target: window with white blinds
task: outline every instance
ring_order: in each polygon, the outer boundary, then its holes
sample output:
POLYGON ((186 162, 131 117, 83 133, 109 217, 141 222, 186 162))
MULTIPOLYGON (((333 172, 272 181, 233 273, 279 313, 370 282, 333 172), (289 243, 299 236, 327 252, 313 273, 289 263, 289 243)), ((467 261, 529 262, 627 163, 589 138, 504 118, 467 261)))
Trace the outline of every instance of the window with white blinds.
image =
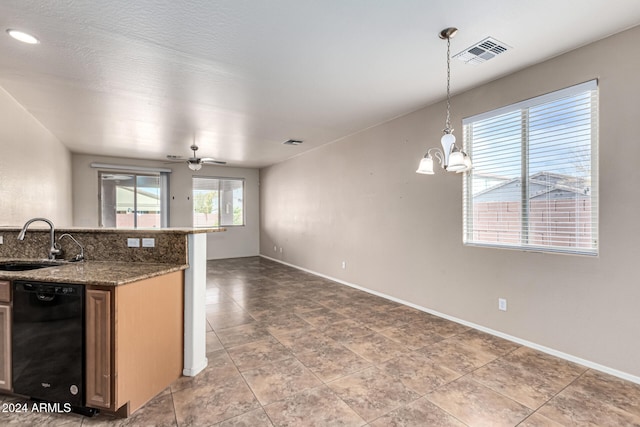
POLYGON ((598 181, 597 168, 598 138, 598 101, 597 80, 587 82, 463 120, 464 149, 473 159, 473 168, 464 179, 463 239, 465 244, 538 251, 593 255, 598 254, 598 181))

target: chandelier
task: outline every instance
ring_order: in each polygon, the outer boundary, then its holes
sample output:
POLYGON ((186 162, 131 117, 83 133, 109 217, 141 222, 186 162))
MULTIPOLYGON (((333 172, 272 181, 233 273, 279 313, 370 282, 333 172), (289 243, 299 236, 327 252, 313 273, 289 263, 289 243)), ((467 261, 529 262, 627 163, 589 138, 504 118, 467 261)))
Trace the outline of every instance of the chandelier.
POLYGON ((420 162, 416 173, 434 175, 434 163, 433 159, 436 158, 440 166, 447 171, 460 173, 471 170, 472 166, 470 157, 455 144, 456 140, 451 127, 450 116, 451 105, 450 84, 450 39, 456 35, 457 28, 452 27, 442 30, 439 34, 440 38, 447 41, 447 109, 445 126, 441 140, 442 149, 438 148, 430 148, 420 162))

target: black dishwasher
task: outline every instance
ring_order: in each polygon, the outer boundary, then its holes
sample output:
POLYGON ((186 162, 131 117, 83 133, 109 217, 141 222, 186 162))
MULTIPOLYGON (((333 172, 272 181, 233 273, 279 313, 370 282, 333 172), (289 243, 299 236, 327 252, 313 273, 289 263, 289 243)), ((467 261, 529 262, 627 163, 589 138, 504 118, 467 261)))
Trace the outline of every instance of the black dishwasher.
POLYGON ((13 387, 15 393, 44 401, 66 403, 76 407, 84 406, 84 286, 80 285, 21 281, 15 281, 13 285, 13 312, 12 357, 13 387))

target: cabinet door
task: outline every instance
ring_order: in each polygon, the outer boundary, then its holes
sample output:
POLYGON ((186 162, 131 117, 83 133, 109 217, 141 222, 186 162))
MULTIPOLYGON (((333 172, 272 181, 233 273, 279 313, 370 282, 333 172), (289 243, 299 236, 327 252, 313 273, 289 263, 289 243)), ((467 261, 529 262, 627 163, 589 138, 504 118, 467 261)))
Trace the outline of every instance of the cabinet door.
POLYGON ((0 302, 10 302, 11 300, 11 282, 7 281, 0 281, 0 302))
POLYGON ((87 289, 86 296, 86 405, 91 407, 110 408, 112 402, 111 397, 111 359, 112 355, 111 340, 111 292, 109 291, 87 289))
POLYGON ((8 305, 0 305, 0 354, 3 358, 0 362, 0 389, 7 390, 11 390, 11 333, 10 335, 11 327, 11 307, 8 305))

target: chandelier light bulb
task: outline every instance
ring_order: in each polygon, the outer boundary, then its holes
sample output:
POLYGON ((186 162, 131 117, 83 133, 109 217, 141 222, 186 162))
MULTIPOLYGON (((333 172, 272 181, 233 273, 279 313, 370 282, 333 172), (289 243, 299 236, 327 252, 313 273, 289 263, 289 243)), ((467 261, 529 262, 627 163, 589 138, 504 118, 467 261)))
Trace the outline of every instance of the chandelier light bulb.
POLYGON ((423 174, 427 174, 431 175, 434 174, 433 165, 433 160, 430 155, 421 159, 418 169, 417 168, 416 173, 423 174))
POLYGON ((466 170, 466 167, 463 153, 459 151, 455 151, 450 154, 449 159, 449 163, 446 170, 453 172, 466 170))

